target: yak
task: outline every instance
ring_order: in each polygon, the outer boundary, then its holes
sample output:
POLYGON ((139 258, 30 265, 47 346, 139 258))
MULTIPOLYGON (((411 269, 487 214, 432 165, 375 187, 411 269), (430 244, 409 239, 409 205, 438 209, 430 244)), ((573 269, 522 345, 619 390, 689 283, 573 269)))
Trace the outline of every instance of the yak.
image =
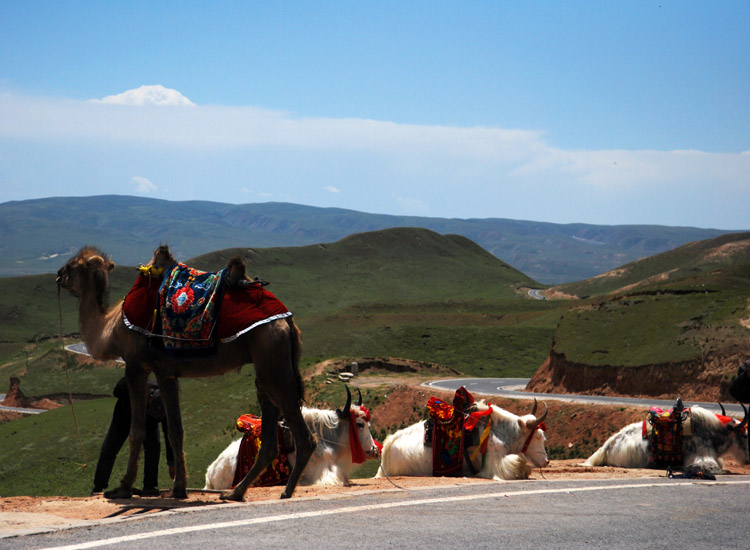
MULTIPOLYGON (((744 419, 740 422, 723 415, 718 415, 698 406, 694 406, 690 409, 691 415, 691 433, 682 435, 681 442, 682 469, 691 469, 715 475, 723 473, 723 457, 728 456, 742 464, 748 461, 748 435, 747 428, 748 416, 746 408, 744 419)), ((654 464, 654 451, 648 437, 644 437, 645 429, 644 421, 632 423, 613 435, 594 453, 583 463, 588 466, 614 466, 630 468, 647 468, 654 464)))
MULTIPOLYGON (((489 414, 480 417, 475 431, 482 433, 490 419, 490 431, 485 455, 474 453, 472 447, 466 450, 462 471, 463 475, 497 480, 526 479, 535 467, 545 467, 550 463, 544 445, 546 440, 543 422, 547 414, 547 406, 541 417, 535 417, 536 401, 532 413, 520 417, 501 408, 479 400, 476 404, 476 410, 480 413, 492 410, 489 414), (467 464, 465 460, 470 460, 472 465, 467 464)), ((396 476, 433 476, 433 449, 424 445, 427 420, 423 420, 388 436, 383 444, 381 465, 375 477, 396 476)))
MULTIPOLYGON (((301 485, 346 485, 356 462, 360 462, 367 458, 378 458, 380 451, 370 432, 370 413, 362 404, 361 392, 358 405, 351 404, 351 394, 347 386, 347 400, 344 408, 335 410, 302 407, 302 414, 308 428, 316 437, 318 444, 301 475, 300 481, 301 485), (356 432, 356 442, 353 438, 356 432), (363 455, 358 458, 354 455, 363 455)), ((236 472, 241 438, 232 442, 207 469, 205 489, 230 489, 236 472)), ((293 450, 286 455, 291 467, 295 464, 296 451, 293 450)))

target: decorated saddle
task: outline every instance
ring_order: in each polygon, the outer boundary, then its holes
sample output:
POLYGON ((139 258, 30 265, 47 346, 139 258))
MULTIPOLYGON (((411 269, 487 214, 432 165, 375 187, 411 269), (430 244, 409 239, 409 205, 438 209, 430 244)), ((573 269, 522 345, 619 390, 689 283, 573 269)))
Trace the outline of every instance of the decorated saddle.
POLYGON ((126 326, 149 336, 161 337, 165 349, 171 351, 212 351, 217 342, 228 342, 262 324, 293 315, 284 305, 259 282, 251 282, 239 288, 227 288, 223 285, 227 269, 216 272, 204 272, 180 263, 176 263, 162 274, 143 268, 125 299, 123 306, 123 318, 126 326))
MULTIPOLYGON (((261 445, 261 430, 262 418, 251 414, 244 414, 237 419, 236 428, 244 434, 240 444, 237 460, 237 466, 232 484, 232 488, 240 482, 250 470, 254 464, 261 445)), ((253 486, 264 487, 287 484, 291 470, 287 456, 292 449, 291 444, 287 445, 285 436, 287 432, 281 423, 279 423, 278 443, 279 449, 278 455, 274 460, 256 479, 252 484, 253 486)))
POLYGON ((440 477, 453 477, 461 475, 464 459, 472 470, 472 461, 476 456, 478 452, 485 453, 487 446, 491 424, 489 420, 483 433, 479 438, 479 445, 470 459, 465 456, 465 449, 476 443, 473 431, 482 416, 491 414, 491 407, 486 411, 478 412, 474 405, 475 401, 471 393, 462 386, 455 393, 452 405, 432 396, 426 404, 429 414, 425 432, 425 445, 432 445, 433 465, 433 475, 440 477))
POLYGON ((682 437, 692 435, 691 412, 689 408, 683 408, 681 400, 678 400, 674 408, 667 410, 663 410, 658 407, 650 407, 647 419, 643 421, 642 436, 648 440, 650 451, 650 464, 651 468, 681 467, 683 463, 682 442, 682 437))

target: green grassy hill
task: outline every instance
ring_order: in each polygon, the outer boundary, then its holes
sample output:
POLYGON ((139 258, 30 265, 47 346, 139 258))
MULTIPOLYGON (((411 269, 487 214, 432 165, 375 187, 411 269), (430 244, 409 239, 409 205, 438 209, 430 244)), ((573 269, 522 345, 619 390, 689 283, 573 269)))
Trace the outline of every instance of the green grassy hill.
POLYGON ((396 356, 430 362, 437 362, 467 373, 532 372, 544 358, 556 317, 556 305, 529 300, 518 288, 537 284, 464 237, 439 235, 425 229, 391 229, 351 236, 332 244, 280 249, 232 249, 193 259, 192 263, 204 269, 215 269, 226 264, 228 256, 240 254, 246 262, 249 273, 272 283, 269 288, 294 312, 304 335, 306 357, 318 359, 343 356, 396 356))
POLYGON ((698 280, 706 276, 716 279, 720 276, 731 278, 750 278, 750 233, 734 233, 710 239, 688 243, 673 250, 650 256, 624 265, 602 275, 581 281, 555 286, 553 290, 581 297, 586 297, 614 293, 620 293, 664 285, 672 286, 684 280, 688 285, 691 280, 698 280))
POLYGON ((750 316, 750 234, 744 233, 691 243, 674 250, 628 264, 604 276, 554 288, 564 293, 590 297, 573 306, 561 319, 555 334, 554 350, 565 355, 567 360, 592 365, 630 366, 692 361, 741 353, 746 349, 750 333, 745 325, 750 316))

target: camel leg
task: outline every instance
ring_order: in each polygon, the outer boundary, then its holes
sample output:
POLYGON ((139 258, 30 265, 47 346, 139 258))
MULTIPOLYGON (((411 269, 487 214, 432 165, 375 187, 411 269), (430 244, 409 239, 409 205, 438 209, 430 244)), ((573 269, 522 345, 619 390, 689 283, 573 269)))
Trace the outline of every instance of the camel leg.
POLYGON ((282 410, 285 420, 291 429, 295 444, 296 454, 296 459, 286 486, 281 495, 282 500, 291 497, 302 473, 317 444, 315 439, 309 430, 305 422, 300 409, 292 400, 287 399, 288 402, 282 410))
POLYGON ((243 501, 245 493, 250 484, 271 464, 278 454, 278 428, 279 410, 258 388, 258 396, 261 407, 261 445, 255 462, 243 479, 236 485, 232 491, 222 494, 221 498, 225 500, 243 501))
POLYGON ((172 492, 172 498, 182 499, 187 498, 187 472, 184 451, 184 436, 179 399, 179 386, 178 379, 162 377, 157 375, 157 379, 161 392, 167 420, 169 442, 174 454, 175 470, 175 475, 172 492))
POLYGON ((130 498, 132 494, 132 489, 137 476, 139 458, 145 435, 146 410, 147 406, 146 385, 148 374, 139 367, 129 363, 126 367, 126 376, 129 391, 131 414, 129 442, 130 452, 126 471, 120 482, 120 486, 113 490, 105 492, 104 496, 111 499, 122 498, 130 498))

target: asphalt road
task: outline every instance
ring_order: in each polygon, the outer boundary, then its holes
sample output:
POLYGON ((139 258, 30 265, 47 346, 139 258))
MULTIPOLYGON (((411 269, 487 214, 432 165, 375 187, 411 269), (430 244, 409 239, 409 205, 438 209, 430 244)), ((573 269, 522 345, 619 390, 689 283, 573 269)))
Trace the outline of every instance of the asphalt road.
POLYGON ((530 289, 528 292, 529 296, 535 299, 541 300, 545 300, 546 299, 544 295, 542 294, 543 290, 539 289, 530 289))
MULTIPOLYGON (((39 414, 47 411, 46 410, 40 409, 36 409, 16 407, 12 407, 8 406, 0 405, 0 410, 5 411, 18 412, 26 414, 39 414)), ((5 399, 6 394, 0 394, 0 403, 5 399)))
MULTIPOLYGON (((511 398, 524 399, 556 400, 580 403, 626 405, 647 408, 651 406, 658 406, 662 408, 671 408, 674 404, 675 400, 661 400, 646 398, 634 398, 564 394, 536 393, 521 391, 525 387, 529 380, 528 378, 456 378, 458 379, 441 380, 425 383, 424 386, 448 390, 455 390, 463 385, 472 393, 487 395, 494 395, 511 398)), ((721 409, 717 403, 711 403, 691 401, 683 401, 686 407, 697 405, 718 413, 721 409)), ((743 416, 743 408, 738 404, 723 404, 726 411, 731 414, 743 416)))
POLYGON ((8 539, 0 539, 0 548, 26 549, 35 548, 118 548, 137 549, 236 548, 334 550, 403 548, 433 550, 437 548, 463 549, 532 548, 578 549, 583 548, 633 549, 748 548, 747 510, 750 505, 750 476, 720 476, 716 482, 680 480, 663 478, 604 480, 495 482, 436 489, 400 490, 355 495, 344 498, 296 499, 258 503, 227 504, 165 512, 124 520, 111 520, 94 525, 8 539))

